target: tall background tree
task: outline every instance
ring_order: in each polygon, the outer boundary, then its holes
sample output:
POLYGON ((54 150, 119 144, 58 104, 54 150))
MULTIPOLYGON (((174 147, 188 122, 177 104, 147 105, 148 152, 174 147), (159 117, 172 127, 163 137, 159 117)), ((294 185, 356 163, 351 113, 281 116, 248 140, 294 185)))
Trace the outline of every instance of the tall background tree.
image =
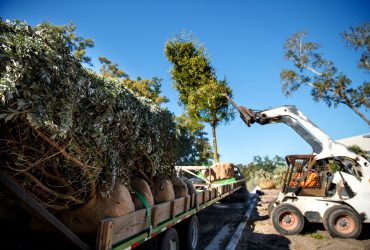
MULTIPOLYGON (((360 117, 370 126, 370 120, 366 116, 362 110, 366 113, 370 105, 370 82, 366 81, 359 83, 353 84, 350 78, 338 71, 333 62, 325 59, 319 51, 320 45, 312 42, 303 42, 306 32, 299 32, 292 35, 284 44, 285 54, 285 59, 291 61, 294 67, 293 69, 285 69, 281 71, 280 75, 282 83, 282 90, 285 95, 290 95, 302 86, 308 86, 311 90, 311 95, 315 101, 324 101, 330 108, 332 105, 336 108, 339 103, 347 106, 360 117)), ((350 27, 349 31, 345 32, 341 34, 346 42, 347 46, 361 52, 361 56, 357 67, 369 74, 370 66, 369 60, 370 56, 370 23, 365 23, 355 27, 350 27)))
POLYGON ((191 119, 203 122, 209 123, 212 129, 212 133, 214 160, 218 162, 219 160, 217 147, 216 128, 221 122, 227 122, 234 117, 234 113, 226 98, 221 94, 225 93, 232 97, 232 91, 228 86, 226 80, 217 80, 214 69, 211 65, 209 59, 206 54, 204 47, 199 45, 189 36, 181 36, 167 42, 165 46, 165 54, 170 63, 172 63, 171 76, 173 80, 173 86, 179 93, 179 97, 180 101, 184 106, 191 119))

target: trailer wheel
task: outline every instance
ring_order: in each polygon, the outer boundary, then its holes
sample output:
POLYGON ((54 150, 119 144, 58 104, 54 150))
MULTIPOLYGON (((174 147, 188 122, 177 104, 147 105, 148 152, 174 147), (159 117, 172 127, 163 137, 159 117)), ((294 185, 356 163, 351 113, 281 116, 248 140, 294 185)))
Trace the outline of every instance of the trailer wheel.
POLYGON ((199 240, 199 221, 196 215, 193 215, 192 217, 179 224, 179 232, 181 244, 181 249, 184 250, 195 250, 197 247, 199 240))
POLYGON ((164 250, 179 250, 179 239, 178 234, 175 228, 169 228, 169 229, 165 231, 162 239, 160 243, 160 245, 159 249, 164 250))
POLYGON ((284 203, 279 205, 273 210, 272 217, 272 222, 275 229, 281 234, 288 235, 299 234, 302 230, 304 226, 304 218, 301 212, 294 206, 289 204, 284 204, 284 203))
POLYGON ((357 238, 360 234, 362 230, 362 223, 359 215, 354 210, 347 206, 343 205, 337 205, 339 206, 334 206, 330 208, 325 212, 323 222, 324 226, 329 233, 332 237, 345 238, 357 238))

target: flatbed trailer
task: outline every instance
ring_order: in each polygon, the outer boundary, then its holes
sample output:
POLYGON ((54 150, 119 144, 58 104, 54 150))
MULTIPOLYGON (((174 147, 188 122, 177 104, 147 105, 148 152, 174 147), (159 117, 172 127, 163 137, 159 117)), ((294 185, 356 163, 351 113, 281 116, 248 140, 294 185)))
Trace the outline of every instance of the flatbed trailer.
MULTIPOLYGON (((95 248, 100 250, 113 249, 132 249, 146 242, 151 241, 154 237, 158 242, 163 240, 156 236, 163 236, 168 231, 186 227, 192 216, 196 215, 200 211, 218 201, 242 189, 245 185, 245 181, 232 179, 226 184, 213 184, 209 182, 207 188, 198 191, 194 194, 179 198, 142 209, 134 211, 124 216, 112 218, 106 218, 100 221, 96 237, 95 246, 88 245, 83 241, 56 218, 38 203, 5 175, 1 174, 0 180, 7 188, 26 209, 49 222, 72 243, 78 248, 83 249, 91 249, 95 248)), ((188 234, 180 236, 180 242, 182 245, 188 234)), ((194 237, 198 237, 199 228, 198 231, 190 234, 194 237)), ((170 249, 178 249, 176 248, 170 247, 170 249)), ((193 230, 191 228, 185 230, 193 230)))
POLYGON ((212 204, 220 200, 241 189, 244 184, 244 180, 240 180, 233 183, 218 186, 197 192, 197 195, 191 195, 155 205, 150 208, 150 221, 148 217, 147 209, 137 210, 124 216, 115 218, 108 218, 101 221, 97 237, 97 249, 131 249, 155 237, 168 229, 177 225, 212 204))

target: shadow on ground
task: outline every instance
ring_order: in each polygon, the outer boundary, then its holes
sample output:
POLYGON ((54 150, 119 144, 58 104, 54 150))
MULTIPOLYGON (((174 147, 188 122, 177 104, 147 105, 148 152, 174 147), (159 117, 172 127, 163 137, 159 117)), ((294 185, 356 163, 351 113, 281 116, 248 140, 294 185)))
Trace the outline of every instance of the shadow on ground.
MULTIPOLYGON (((240 250, 243 249, 288 249, 291 242, 288 238, 280 235, 261 232, 256 232, 255 228, 258 223, 263 222, 269 219, 268 215, 259 213, 257 208, 255 208, 243 233, 238 245, 236 249, 240 250)), ((261 206, 258 203, 257 206, 261 206)))

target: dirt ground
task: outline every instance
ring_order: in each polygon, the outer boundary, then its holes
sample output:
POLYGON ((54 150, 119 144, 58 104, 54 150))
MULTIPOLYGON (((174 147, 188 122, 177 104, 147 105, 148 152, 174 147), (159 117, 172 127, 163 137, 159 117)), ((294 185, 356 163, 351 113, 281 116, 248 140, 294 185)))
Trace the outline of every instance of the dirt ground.
POLYGON ((300 250, 325 249, 329 250, 350 249, 370 249, 370 228, 368 223, 364 225, 362 233, 358 239, 341 239, 333 238, 325 230, 322 224, 311 223, 308 225, 306 224, 303 232, 299 235, 287 236, 279 235, 277 231, 274 229, 268 214, 267 207, 269 202, 276 198, 279 192, 276 188, 269 190, 261 190, 265 193, 260 198, 246 228, 245 228, 237 248, 238 250, 251 249, 292 249, 300 250))

